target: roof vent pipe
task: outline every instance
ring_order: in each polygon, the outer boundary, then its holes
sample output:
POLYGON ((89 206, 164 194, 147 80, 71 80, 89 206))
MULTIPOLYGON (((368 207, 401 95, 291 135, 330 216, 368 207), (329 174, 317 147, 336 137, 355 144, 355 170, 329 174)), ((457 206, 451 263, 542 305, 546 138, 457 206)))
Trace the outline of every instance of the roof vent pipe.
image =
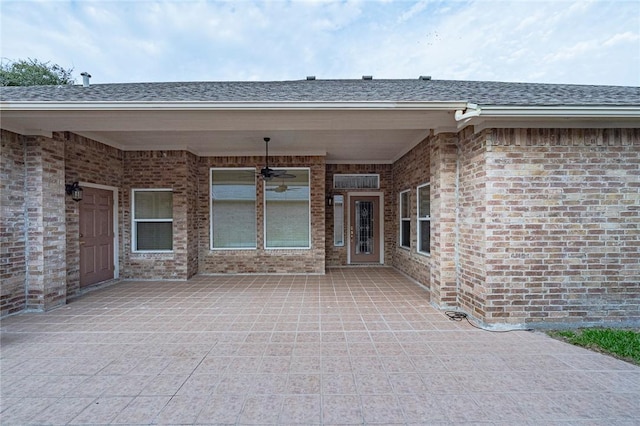
POLYGON ((85 72, 84 72, 80 74, 83 78, 83 87, 89 87, 90 85, 90 80, 91 76, 89 73, 85 72))
POLYGON ((364 80, 372 80, 373 78, 373 76, 371 75, 363 75, 362 78, 364 80))

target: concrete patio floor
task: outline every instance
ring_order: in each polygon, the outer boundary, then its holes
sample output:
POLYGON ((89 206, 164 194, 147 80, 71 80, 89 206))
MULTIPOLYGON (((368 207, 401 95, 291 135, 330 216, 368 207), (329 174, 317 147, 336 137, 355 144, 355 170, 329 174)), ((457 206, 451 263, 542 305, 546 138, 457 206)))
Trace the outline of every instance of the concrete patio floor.
POLYGON ((65 306, 49 312, 16 315, 2 320, 0 377, 1 425, 50 424, 443 424, 579 424, 636 425, 640 423, 640 367, 551 339, 541 333, 523 331, 503 333, 484 332, 461 322, 452 322, 428 303, 428 292, 394 270, 386 268, 330 269, 325 276, 197 276, 187 282, 124 282, 90 293, 65 306))

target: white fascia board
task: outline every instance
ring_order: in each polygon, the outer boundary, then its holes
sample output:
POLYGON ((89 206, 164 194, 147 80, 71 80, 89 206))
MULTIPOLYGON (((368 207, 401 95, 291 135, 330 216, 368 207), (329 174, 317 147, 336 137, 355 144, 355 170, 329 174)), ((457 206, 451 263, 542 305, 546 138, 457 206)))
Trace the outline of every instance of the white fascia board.
MULTIPOLYGON (((553 119, 532 118, 530 119, 493 119, 481 120, 471 124, 474 128, 474 132, 478 132, 486 129, 497 128, 593 128, 625 128, 627 129, 640 128, 640 119, 612 119, 598 118, 566 119, 553 119)), ((467 127, 468 123, 461 127, 467 127)))
POLYGON ((493 106, 481 106, 479 116, 489 118, 504 118, 508 117, 521 118, 640 118, 640 106, 539 106, 523 107, 493 106))
POLYGON ((0 102, 0 110, 13 111, 147 111, 168 110, 172 111, 181 110, 185 111, 194 110, 291 110, 399 110, 440 111, 454 111, 466 107, 467 102, 387 102, 383 101, 375 102, 20 102, 0 102))
POLYGON ((532 106, 528 107, 518 106, 480 106, 473 104, 469 104, 466 109, 456 111, 455 118, 458 123, 456 129, 460 130, 469 125, 473 125, 478 129, 482 129, 494 127, 532 127, 530 126, 541 127, 561 123, 566 127, 572 122, 574 127, 584 127, 585 123, 592 125, 600 125, 604 122, 611 126, 619 127, 623 123, 627 126, 640 127, 640 106, 532 106))

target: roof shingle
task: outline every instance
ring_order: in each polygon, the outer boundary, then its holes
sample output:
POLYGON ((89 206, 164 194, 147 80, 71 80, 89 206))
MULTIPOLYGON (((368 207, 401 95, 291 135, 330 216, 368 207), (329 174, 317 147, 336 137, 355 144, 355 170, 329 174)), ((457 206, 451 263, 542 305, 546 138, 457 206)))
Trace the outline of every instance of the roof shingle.
POLYGON ((95 84, 85 88, 81 85, 57 86, 0 87, 0 99, 4 102, 203 102, 439 102, 468 102, 488 106, 640 106, 640 87, 551 84, 439 80, 310 80, 255 82, 194 82, 95 84))

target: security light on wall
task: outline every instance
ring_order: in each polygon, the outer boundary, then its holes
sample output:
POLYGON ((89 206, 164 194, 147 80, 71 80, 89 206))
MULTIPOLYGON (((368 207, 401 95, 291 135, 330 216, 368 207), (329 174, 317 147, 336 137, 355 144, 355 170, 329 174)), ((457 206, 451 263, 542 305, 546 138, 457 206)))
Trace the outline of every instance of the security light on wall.
POLYGON ((65 185, 66 194, 71 196, 71 197, 74 201, 78 201, 82 200, 83 196, 83 189, 80 187, 78 182, 74 182, 74 183, 65 185))

